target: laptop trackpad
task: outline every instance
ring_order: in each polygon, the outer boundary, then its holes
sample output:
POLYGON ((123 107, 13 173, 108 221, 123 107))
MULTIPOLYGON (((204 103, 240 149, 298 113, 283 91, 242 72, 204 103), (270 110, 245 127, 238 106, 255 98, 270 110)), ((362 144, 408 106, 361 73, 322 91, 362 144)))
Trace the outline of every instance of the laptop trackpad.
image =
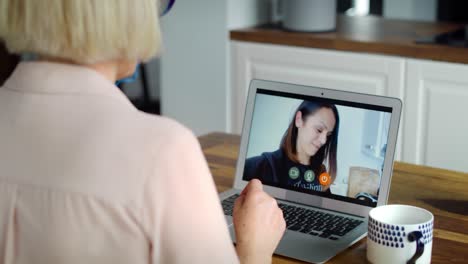
POLYGON ((322 263, 328 260, 334 256, 340 251, 347 247, 339 242, 317 237, 303 234, 298 232, 286 231, 282 239, 275 252, 277 254, 294 258, 309 262, 318 263, 322 263))

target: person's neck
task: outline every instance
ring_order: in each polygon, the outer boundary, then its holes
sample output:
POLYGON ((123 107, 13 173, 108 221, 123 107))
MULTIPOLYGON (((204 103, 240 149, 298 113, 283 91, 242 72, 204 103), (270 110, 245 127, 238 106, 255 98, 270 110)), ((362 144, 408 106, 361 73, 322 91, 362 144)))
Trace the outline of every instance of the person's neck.
POLYGON ((85 65, 85 66, 94 70, 101 74, 107 79, 114 83, 116 82, 117 78, 118 67, 116 63, 98 63, 90 65, 85 65))
POLYGON ((298 149, 296 156, 297 159, 300 164, 306 165, 310 165, 310 156, 309 156, 304 152, 298 149))
POLYGON ((67 64, 76 65, 88 68, 93 70, 97 72, 113 83, 117 80, 118 70, 118 63, 114 61, 104 62, 100 62, 92 64, 79 64, 72 61, 58 58, 46 57, 41 57, 39 60, 44 61, 67 64))

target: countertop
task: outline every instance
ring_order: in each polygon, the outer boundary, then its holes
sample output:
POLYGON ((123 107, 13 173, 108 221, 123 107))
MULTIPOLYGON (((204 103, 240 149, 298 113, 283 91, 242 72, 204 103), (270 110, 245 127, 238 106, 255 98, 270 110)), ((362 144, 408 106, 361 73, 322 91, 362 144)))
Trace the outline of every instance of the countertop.
POLYGON ((318 33, 308 33, 283 30, 279 25, 265 25, 248 28, 232 30, 230 34, 231 40, 254 42, 334 50, 389 55, 449 62, 456 63, 468 63, 468 48, 429 44, 416 44, 415 40, 458 29, 462 26, 459 24, 435 22, 419 22, 404 20, 387 19, 375 16, 355 17, 341 15, 337 16, 337 31, 318 33))

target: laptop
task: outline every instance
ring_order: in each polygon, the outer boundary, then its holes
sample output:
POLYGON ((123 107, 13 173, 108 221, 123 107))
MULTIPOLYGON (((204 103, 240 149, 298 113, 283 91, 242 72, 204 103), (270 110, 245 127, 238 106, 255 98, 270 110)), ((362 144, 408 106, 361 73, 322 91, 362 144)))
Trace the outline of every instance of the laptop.
POLYGON ((240 147, 233 188, 220 194, 221 201, 233 241, 235 242, 234 227, 232 221, 233 203, 250 179, 257 178, 262 181, 265 191, 275 198, 285 217, 287 229, 274 253, 312 263, 323 263, 367 235, 367 213, 373 208, 387 203, 389 192, 402 103, 400 99, 263 80, 251 80, 246 106, 240 147))

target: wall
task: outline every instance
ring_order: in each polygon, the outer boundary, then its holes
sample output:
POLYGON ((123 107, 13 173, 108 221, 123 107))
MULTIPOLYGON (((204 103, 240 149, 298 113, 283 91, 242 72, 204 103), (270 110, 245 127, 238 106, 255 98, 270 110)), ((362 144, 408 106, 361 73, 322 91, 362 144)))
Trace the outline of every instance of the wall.
POLYGON ((168 15, 162 19, 162 25, 164 49, 160 62, 161 74, 161 115, 172 117, 190 128, 198 135, 214 131, 228 131, 230 122, 226 121, 231 114, 226 111, 231 108, 226 106, 229 101, 229 64, 229 30, 238 27, 245 27, 264 22, 268 19, 268 0, 200 0, 194 1, 182 0, 176 2, 174 7, 168 15))
MULTIPOLYGON (((365 167, 381 171, 382 161, 363 154, 363 137, 366 131, 365 117, 366 111, 350 107, 336 106, 340 115, 340 130, 338 142, 338 160, 340 160, 338 167, 338 174, 336 183, 348 184, 349 167, 353 166, 365 167)), ((376 131, 379 126, 379 119, 372 125, 367 124, 367 127, 373 127, 376 131)))
POLYGON ((249 141, 255 143, 248 146, 247 158, 259 155, 264 152, 269 152, 277 150, 279 147, 280 141, 294 115, 297 108, 302 101, 298 99, 287 99, 280 97, 265 95, 257 95, 256 97, 254 113, 252 120, 252 126, 249 141))

